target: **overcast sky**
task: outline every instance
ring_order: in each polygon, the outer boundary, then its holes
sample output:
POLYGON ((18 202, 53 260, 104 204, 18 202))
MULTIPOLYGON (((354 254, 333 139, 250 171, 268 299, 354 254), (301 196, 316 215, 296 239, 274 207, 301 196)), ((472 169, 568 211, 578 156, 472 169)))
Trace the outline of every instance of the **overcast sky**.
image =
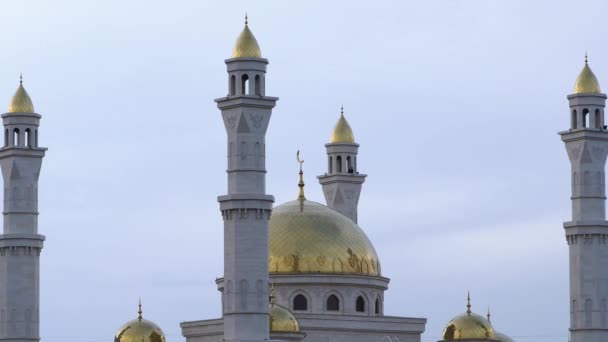
POLYGON ((325 202, 315 176, 326 171, 325 146, 342 104, 360 146, 358 169, 367 175, 359 206, 359 222, 378 250, 384 275, 392 279, 385 300, 385 314, 429 318, 423 342, 437 341, 448 319, 465 311, 467 289, 471 291, 473 310, 483 315, 490 304, 495 328, 522 341, 566 341, 569 324, 567 247, 561 223, 570 217, 569 162, 557 132, 569 128, 567 97, 583 64, 585 50, 599 82, 608 79, 607 1, 223 1, 25 0, 0 2, 0 102, 8 103, 17 86, 20 71, 37 110, 41 115, 40 144, 49 148, 40 176, 40 232, 48 237, 41 258, 41 332, 43 341, 109 342, 121 324, 136 317, 138 297, 142 296, 145 317, 159 323, 171 342, 184 341, 178 322, 220 317, 220 296, 213 281, 222 275, 222 223, 216 196, 226 193, 225 130, 213 99, 227 94, 225 62, 242 27, 246 10, 264 57, 269 58, 266 95, 279 97, 267 135, 267 190, 280 204, 297 196, 297 149, 304 159, 307 198, 325 202))

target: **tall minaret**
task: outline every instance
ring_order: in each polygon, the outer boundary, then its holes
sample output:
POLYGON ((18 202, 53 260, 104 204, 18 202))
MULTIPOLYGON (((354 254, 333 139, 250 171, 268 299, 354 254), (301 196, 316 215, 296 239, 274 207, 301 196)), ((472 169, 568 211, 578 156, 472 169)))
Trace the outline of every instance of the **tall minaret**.
POLYGON ((328 171, 323 175, 318 176, 319 181, 322 186, 328 207, 333 209, 348 217, 356 223, 357 221, 357 208, 362 185, 366 179, 366 174, 359 174, 357 166, 357 157, 359 144, 355 143, 353 132, 344 115, 343 107, 340 117, 332 132, 330 143, 325 145, 328 157, 328 171))
POLYGON ((585 57, 585 64, 575 83, 574 93, 568 96, 570 108, 570 129, 559 133, 565 144, 571 164, 572 202, 572 220, 564 223, 567 242, 569 246, 570 280, 570 333, 572 342, 601 342, 608 341, 608 314, 607 310, 608 290, 608 223, 605 216, 605 164, 608 153, 608 132, 604 125, 604 111, 606 95, 601 93, 599 83, 590 68, 585 57))
POLYGON ((268 60, 261 57, 260 49, 256 40, 249 28, 246 17, 245 26, 238 39, 231 58, 226 60, 229 83, 228 96, 215 100, 221 112, 227 133, 227 151, 228 195, 218 197, 224 221, 224 276, 225 286, 223 297, 224 341, 263 341, 269 339, 268 288, 269 276, 268 261, 269 221, 274 197, 265 193, 265 136, 273 108, 278 98, 265 96, 265 77, 268 60))
POLYGON ((14 342, 39 341, 39 256, 43 246, 44 236, 38 234, 38 181, 41 165, 46 149, 38 146, 38 129, 41 115, 35 113, 32 102, 21 81, 6 114, 2 114, 4 129, 4 146, 0 150, 0 161, 4 182, 4 230, 0 238, 0 341, 14 342))

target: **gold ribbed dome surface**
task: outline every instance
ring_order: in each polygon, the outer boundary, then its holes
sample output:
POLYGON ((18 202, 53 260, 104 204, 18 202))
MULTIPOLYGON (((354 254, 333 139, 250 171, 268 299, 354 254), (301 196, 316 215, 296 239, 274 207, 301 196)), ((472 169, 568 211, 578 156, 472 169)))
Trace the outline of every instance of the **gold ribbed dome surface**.
POLYGON ((29 95, 23 86, 21 80, 19 86, 15 93, 8 108, 8 113, 34 113, 34 107, 31 99, 29 95))
POLYGON ((496 338, 494 330, 490 322, 482 316, 472 313, 467 313, 454 317, 446 326, 443 335, 443 340, 449 341, 456 340, 476 339, 481 340, 495 340, 496 338))
POLYGON ((299 332, 300 329, 299 324, 295 316, 286 308, 271 302, 269 309, 270 319, 270 332, 299 332))
POLYGON ((243 30, 238 37, 234 48, 232 54, 232 58, 261 58, 261 51, 257 41, 255 37, 251 31, 248 26, 247 18, 246 16, 245 26, 243 30))
POLYGON ((495 331, 495 335, 496 339, 497 340, 501 342, 514 342, 514 340, 508 336, 499 332, 495 331))
POLYGON ((577 78, 575 82, 574 91, 575 94, 586 93, 601 93, 600 85, 595 75, 589 66, 586 59, 585 64, 582 70, 577 78))
POLYGON ((345 118, 343 113, 342 113, 332 132, 330 140, 331 143, 355 143, 354 136, 353 132, 349 124, 345 118))
POLYGON ((119 329, 115 336, 115 342, 165 342, 165 337, 163 332, 157 325, 150 321, 143 319, 136 319, 126 323, 124 326, 119 329))
POLYGON ((273 209, 269 225, 269 272, 274 273, 299 273, 356 274, 377 276, 381 275, 379 261, 374 247, 361 228, 347 217, 324 205, 303 199, 299 199, 278 206, 273 209))

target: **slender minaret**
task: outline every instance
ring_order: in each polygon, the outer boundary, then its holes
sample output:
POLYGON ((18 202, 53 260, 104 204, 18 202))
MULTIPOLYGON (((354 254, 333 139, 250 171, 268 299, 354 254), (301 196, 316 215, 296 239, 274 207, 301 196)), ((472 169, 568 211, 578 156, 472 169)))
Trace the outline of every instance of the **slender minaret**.
POLYGON ((0 238, 0 341, 14 342, 39 341, 39 256, 43 246, 44 236, 38 234, 38 181, 41 165, 46 149, 38 146, 38 129, 41 115, 35 113, 32 102, 21 81, 6 114, 2 114, 4 129, 4 146, 0 150, 0 161, 4 182, 4 230, 0 238))
POLYGON ((318 176, 319 181, 322 186, 328 207, 333 209, 348 217, 356 223, 357 221, 357 208, 362 185, 366 178, 366 174, 359 174, 357 166, 357 157, 359 144, 355 143, 353 131, 344 116, 344 112, 342 108, 340 117, 332 132, 330 143, 325 145, 328 157, 328 171, 323 175, 318 176))
POLYGON ((265 96, 265 77, 268 60, 261 57, 260 49, 255 38, 249 29, 246 17, 245 26, 238 39, 231 58, 226 60, 229 82, 229 95, 215 100, 221 112, 227 133, 227 151, 228 195, 218 197, 224 221, 224 274, 225 286, 223 298, 224 341, 263 341, 269 339, 268 283, 269 279, 268 260, 269 221, 274 197, 265 193, 265 136, 273 108, 278 98, 265 96))
POLYGON ((574 93, 568 96, 570 108, 570 130, 559 133, 566 146, 567 153, 571 163, 572 203, 572 220, 564 223, 567 242, 569 246, 570 280, 570 311, 571 315, 570 332, 572 342, 608 342, 607 306, 608 294, 608 223, 605 218, 605 164, 608 153, 608 133, 604 125, 604 111, 606 95, 601 93, 599 83, 590 68, 585 57, 585 64, 575 83, 574 93))

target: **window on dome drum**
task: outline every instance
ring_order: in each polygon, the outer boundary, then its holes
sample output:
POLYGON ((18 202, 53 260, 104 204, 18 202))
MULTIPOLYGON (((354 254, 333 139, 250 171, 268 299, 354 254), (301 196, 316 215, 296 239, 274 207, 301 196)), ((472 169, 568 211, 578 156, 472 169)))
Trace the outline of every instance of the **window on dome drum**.
POLYGON ((19 146, 20 144, 20 132, 18 128, 15 128, 13 131, 13 146, 19 146))
POLYGON ((573 110, 572 114, 572 118, 571 123, 572 129, 577 129, 577 111, 575 110, 573 110))
POLYGON ((376 299, 375 304, 375 314, 379 314, 380 312, 380 303, 379 299, 376 299))
POLYGON ((330 295, 327 300, 327 311, 339 311, 339 299, 334 295, 330 295))
POLYGON ((249 79, 248 75, 244 74, 246 75, 242 75, 241 93, 242 95, 246 95, 250 92, 248 91, 249 85, 249 79))
POLYGON ((256 75, 255 78, 255 94, 257 95, 261 95, 261 82, 260 75, 256 75))
POLYGON ((342 158, 341 156, 337 156, 336 159, 336 172, 338 173, 342 173, 342 158))
POLYGON ((347 156, 346 160, 347 162, 347 171, 348 173, 352 173, 354 172, 352 164, 352 161, 350 156, 347 156))
POLYGON ((595 128, 602 128, 601 122, 601 118, 600 111, 601 110, 597 109, 595 111, 595 128))
POLYGON ((230 95, 235 95, 236 89, 236 78, 233 74, 230 79, 230 95))
POLYGON ((293 303, 293 310, 296 311, 306 311, 307 309, 307 300, 305 296, 301 294, 299 294, 294 298, 293 303))
POLYGON ((25 144, 29 147, 31 147, 32 146, 31 141, 31 131, 28 127, 26 130, 25 128, 25 144))
POLYGON ((582 126, 582 128, 586 128, 589 127, 589 110, 585 108, 583 111, 582 126))
POLYGON ((364 301, 363 297, 359 296, 356 301, 356 311, 359 312, 365 312, 365 299, 364 301))

